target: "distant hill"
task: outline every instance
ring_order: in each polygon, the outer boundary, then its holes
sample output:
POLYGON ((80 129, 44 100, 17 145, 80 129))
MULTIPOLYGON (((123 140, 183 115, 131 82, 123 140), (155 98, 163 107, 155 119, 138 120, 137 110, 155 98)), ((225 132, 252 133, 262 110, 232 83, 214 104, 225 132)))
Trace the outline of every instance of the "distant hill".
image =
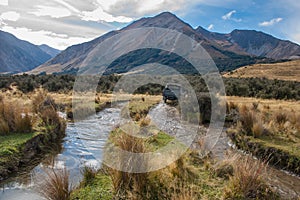
POLYGON ((274 37, 265 33, 252 30, 235 30, 228 34, 223 34, 210 32, 206 30, 201 27, 197 27, 197 32, 204 36, 208 39, 215 42, 226 49, 230 51, 256 56, 270 58, 277 60, 290 59, 300 59, 300 46, 296 44, 289 41, 281 40, 274 37))
MULTIPOLYGON (((184 22, 172 13, 165 12, 153 17, 143 18, 136 21, 121 30, 110 32, 89 42, 72 46, 63 51, 54 58, 43 64, 30 72, 35 74, 44 73, 76 73, 83 61, 92 50, 104 40, 123 31, 137 28, 150 27, 156 27, 167 28, 181 32, 193 38, 200 43, 212 57, 220 71, 228 71, 236 69, 242 66, 263 62, 267 62, 285 59, 298 58, 300 54, 300 46, 288 41, 283 41, 261 32, 251 31, 242 31, 236 30, 229 34, 222 34, 209 32, 201 27, 194 29, 188 24, 184 22)), ((107 74, 116 73, 125 73, 133 67, 152 62, 156 62, 167 65, 172 66, 183 73, 194 73, 191 66, 184 60, 175 55, 157 50, 150 49, 132 52, 123 56, 114 62, 109 67, 107 74)))
POLYGON ((51 56, 43 51, 37 46, 26 41, 21 40, 9 33, 0 30, 0 73, 17 73, 29 71, 51 59, 51 56))
POLYGON ((52 57, 52 58, 59 54, 61 51, 57 49, 51 47, 45 44, 40 45, 38 47, 43 51, 52 57))
POLYGON ((293 61, 285 62, 270 64, 257 64, 249 66, 246 66, 225 74, 224 77, 244 78, 248 78, 255 77, 260 78, 275 79, 279 80, 296 81, 300 82, 300 60, 295 60, 293 61))

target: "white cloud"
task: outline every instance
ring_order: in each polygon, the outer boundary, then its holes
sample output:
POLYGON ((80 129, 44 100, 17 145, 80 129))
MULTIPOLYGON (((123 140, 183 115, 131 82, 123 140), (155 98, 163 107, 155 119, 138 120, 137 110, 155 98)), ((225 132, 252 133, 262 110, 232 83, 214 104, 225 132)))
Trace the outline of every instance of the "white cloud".
POLYGON ((259 23, 259 26, 266 26, 264 27, 268 26, 271 26, 282 21, 284 19, 282 18, 275 18, 269 21, 266 21, 259 23))
POLYGON ((213 30, 214 29, 214 25, 212 24, 211 23, 208 27, 208 30, 213 30))
POLYGON ((0 0, 0 5, 7 6, 8 6, 8 0, 0 0))
POLYGON ((95 10, 90 12, 88 11, 84 11, 83 10, 81 19, 87 21, 99 21, 112 22, 127 23, 133 21, 133 19, 128 17, 122 16, 118 16, 116 17, 110 14, 105 12, 101 7, 99 7, 95 10))
POLYGON ((14 11, 11 11, 3 13, 0 15, 0 17, 2 20, 15 21, 19 20, 20 16, 20 14, 14 11))
POLYGON ((222 17, 223 20, 232 20, 236 22, 241 22, 242 20, 243 19, 238 19, 233 17, 234 14, 238 12, 236 10, 232 10, 232 11, 228 13, 223 16, 222 17))
POLYGON ((60 18, 64 17, 71 16, 72 13, 66 8, 57 7, 53 7, 40 5, 35 7, 37 8, 37 10, 32 12, 28 12, 31 14, 33 14, 39 17, 42 16, 49 16, 53 18, 60 18))
POLYGON ((236 10, 232 10, 232 11, 223 16, 222 15, 222 19, 226 20, 230 20, 232 17, 232 15, 236 13, 236 10))
POLYGON ((62 0, 53 0, 53 1, 58 3, 64 6, 70 10, 76 13, 79 13, 81 11, 79 10, 73 6, 69 4, 62 0))
POLYGON ((43 30, 37 31, 33 31, 30 29, 23 27, 19 27, 15 28, 10 26, 5 26, 1 28, 3 29, 2 30, 13 34, 20 39, 25 40, 37 45, 44 44, 46 43, 48 45, 55 48, 63 50, 64 49, 68 46, 85 42, 92 40, 94 38, 74 37, 69 37, 68 35, 64 34, 59 34, 49 31, 43 30))
POLYGON ((108 0, 110 1, 104 0, 97 0, 97 3, 105 12, 121 16, 124 16, 134 18, 139 18, 148 15, 156 14, 160 12, 167 11, 174 12, 178 11, 182 12, 187 9, 186 8, 191 6, 195 4, 197 2, 204 1, 202 0, 193 0, 188 3, 184 0, 176 0, 178 1, 170 0, 142 0, 144 1, 138 0, 108 0))

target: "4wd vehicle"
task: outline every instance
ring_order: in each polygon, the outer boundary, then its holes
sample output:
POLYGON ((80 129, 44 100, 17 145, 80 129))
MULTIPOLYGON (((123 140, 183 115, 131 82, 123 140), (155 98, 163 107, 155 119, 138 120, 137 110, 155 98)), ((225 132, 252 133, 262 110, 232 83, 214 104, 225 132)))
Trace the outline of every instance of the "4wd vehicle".
POLYGON ((167 100, 178 100, 180 98, 181 92, 181 85, 173 83, 170 83, 166 85, 163 91, 163 99, 166 104, 167 100))

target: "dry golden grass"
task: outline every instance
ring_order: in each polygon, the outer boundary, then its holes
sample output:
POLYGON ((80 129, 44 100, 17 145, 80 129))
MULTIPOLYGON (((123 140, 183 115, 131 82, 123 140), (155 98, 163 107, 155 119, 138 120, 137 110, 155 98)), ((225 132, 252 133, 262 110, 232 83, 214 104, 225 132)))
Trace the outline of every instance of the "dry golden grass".
POLYGON ((233 167, 233 176, 230 177, 229 183, 225 191, 225 199, 268 199, 272 198, 276 199, 277 195, 272 192, 265 182, 267 175, 268 177, 267 167, 266 163, 254 159, 250 156, 234 155, 225 162, 230 163, 233 167))
POLYGON ((259 64, 248 66, 246 66, 225 74, 224 77, 246 78, 255 77, 261 78, 274 79, 292 81, 299 81, 300 83, 300 60, 296 60, 294 61, 271 64, 259 64))
POLYGON ((297 113, 300 113, 300 101, 293 101, 275 100, 261 99, 253 98, 239 97, 231 96, 227 96, 226 99, 229 104, 230 102, 238 105, 239 106, 245 105, 250 108, 253 107, 253 103, 257 103, 259 104, 257 108, 258 109, 260 110, 267 109, 271 112, 276 112, 281 110, 282 109, 289 111, 293 110, 294 111, 297 113))
POLYGON ((29 115, 30 111, 29 108, 25 107, 22 106, 22 101, 20 100, 11 100, 6 97, 0 96, 0 135, 3 135, 14 132, 15 133, 26 133, 31 132, 32 128, 32 115, 29 115))
POLYGON ((68 200, 70 199, 71 189, 72 191, 71 186, 69 180, 69 172, 65 169, 58 170, 50 169, 45 171, 46 173, 47 174, 41 177, 41 181, 37 186, 37 190, 45 199, 52 200, 68 200))

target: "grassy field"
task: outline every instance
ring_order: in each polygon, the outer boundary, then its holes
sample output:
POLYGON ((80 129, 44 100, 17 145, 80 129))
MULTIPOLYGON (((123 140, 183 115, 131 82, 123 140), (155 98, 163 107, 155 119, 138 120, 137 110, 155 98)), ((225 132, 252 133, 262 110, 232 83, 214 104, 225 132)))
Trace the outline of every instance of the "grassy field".
POLYGON ((271 64, 258 64, 242 67, 238 69, 231 72, 225 73, 224 77, 247 78, 255 77, 260 78, 274 79, 290 81, 296 81, 300 82, 300 60, 296 60, 294 61, 271 64))
POLYGON ((249 107, 250 107, 254 104, 252 103, 258 103, 258 108, 261 109, 269 109, 270 112, 275 112, 280 110, 284 110, 288 112, 289 112, 292 110, 296 112, 296 113, 300 113, 300 101, 292 101, 294 100, 288 101, 282 100, 278 100, 272 99, 274 100, 262 99, 254 98, 240 97, 232 96, 228 96, 227 95, 226 100, 229 104, 231 102, 239 106, 245 105, 249 107))
POLYGON ((230 110, 237 110, 239 117, 238 121, 228 131, 230 136, 238 147, 249 152, 262 159, 267 160, 272 164, 280 168, 288 170, 298 174, 300 174, 300 116, 300 101, 294 101, 263 100, 250 98, 228 97, 229 107, 230 110))

